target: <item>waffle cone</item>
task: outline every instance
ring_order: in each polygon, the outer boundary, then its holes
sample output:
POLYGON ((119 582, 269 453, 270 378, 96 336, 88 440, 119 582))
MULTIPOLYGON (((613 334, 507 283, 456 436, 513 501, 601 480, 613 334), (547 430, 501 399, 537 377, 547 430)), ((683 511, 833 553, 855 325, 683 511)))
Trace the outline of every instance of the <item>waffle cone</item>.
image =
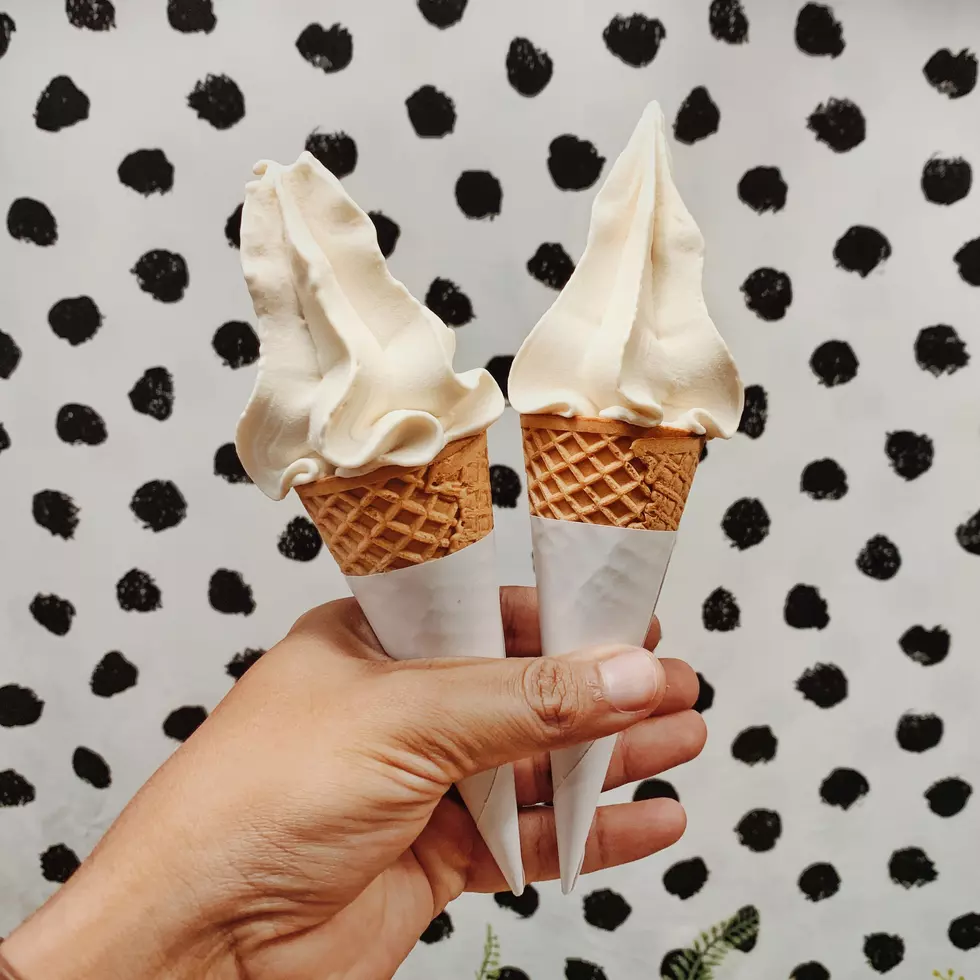
POLYGON ((297 488, 297 493, 342 572, 349 576, 362 576, 405 568, 449 555, 481 539, 493 529, 493 517, 486 435, 486 431, 451 442, 429 465, 412 468, 389 466, 355 478, 330 477, 297 488))
POLYGON ((589 418, 569 418, 547 415, 524 415, 521 419, 530 511, 538 517, 628 528, 675 531, 678 527, 696 471, 705 437, 665 427, 640 427, 613 420, 589 418))

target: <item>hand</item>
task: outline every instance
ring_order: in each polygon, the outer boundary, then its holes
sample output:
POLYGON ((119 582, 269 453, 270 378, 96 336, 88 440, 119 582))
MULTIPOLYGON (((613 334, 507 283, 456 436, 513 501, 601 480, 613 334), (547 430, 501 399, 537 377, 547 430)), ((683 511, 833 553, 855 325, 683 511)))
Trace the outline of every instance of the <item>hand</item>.
MULTIPOLYGON (((683 663, 617 647, 540 659, 535 590, 509 587, 501 593, 509 660, 455 659, 395 663, 387 659, 354 600, 333 601, 302 616, 287 637, 250 669, 202 726, 147 783, 71 881, 4 944, 3 953, 30 980, 161 977, 266 980, 390 977, 433 917, 464 890, 491 892, 507 887, 467 812, 450 789, 455 780, 515 760, 524 864, 528 881, 557 878, 558 866, 553 809, 537 805, 551 798, 547 751, 622 731, 605 785, 606 789, 651 776, 696 757, 705 742, 704 722, 691 708, 697 696, 697 676, 683 663)), ((636 860, 670 845, 683 834, 686 815, 676 801, 661 799, 600 807, 588 844, 583 872, 636 860)), ((656 620, 644 644, 652 652, 661 635, 656 620)))

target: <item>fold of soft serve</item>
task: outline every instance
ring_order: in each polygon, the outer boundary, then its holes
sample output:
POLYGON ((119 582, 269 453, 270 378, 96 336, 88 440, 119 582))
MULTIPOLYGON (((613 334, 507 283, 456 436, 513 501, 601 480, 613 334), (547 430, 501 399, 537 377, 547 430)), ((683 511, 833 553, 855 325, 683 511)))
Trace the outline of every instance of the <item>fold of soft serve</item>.
POLYGON ((358 476, 388 464, 409 467, 428 464, 450 441, 483 431, 502 414, 505 399, 491 375, 482 368, 455 374, 452 363, 455 346, 454 332, 389 274, 371 218, 349 197, 339 180, 306 151, 292 166, 262 160, 253 170, 259 179, 247 183, 241 230, 241 262, 258 321, 260 355, 255 386, 236 429, 236 449, 247 473, 266 495, 279 500, 293 487, 331 475, 358 476))
POLYGON ((709 316, 702 293, 703 237, 673 182, 663 114, 657 102, 651 102, 594 200, 587 243, 579 263, 557 299, 532 330, 515 358, 509 378, 509 399, 519 413, 615 419, 641 426, 664 426, 710 437, 730 438, 738 428, 744 392, 733 358, 709 316))

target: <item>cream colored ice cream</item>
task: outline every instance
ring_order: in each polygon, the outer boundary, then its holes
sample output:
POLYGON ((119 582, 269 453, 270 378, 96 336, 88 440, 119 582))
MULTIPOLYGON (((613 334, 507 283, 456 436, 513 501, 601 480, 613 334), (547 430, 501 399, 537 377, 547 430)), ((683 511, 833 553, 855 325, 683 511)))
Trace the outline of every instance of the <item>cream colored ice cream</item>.
POLYGON ((594 200, 588 240, 583 255, 569 281, 525 341, 515 359, 508 384, 511 403, 523 415, 551 415, 613 419, 641 426, 666 426, 700 435, 729 438, 736 431, 742 410, 743 390, 735 363, 709 316, 702 293, 703 237, 673 182, 662 111, 656 102, 651 102, 594 200))
POLYGON ((236 430, 236 446, 246 472, 268 496, 280 500, 291 488, 329 476, 357 476, 387 465, 410 467, 429 464, 451 441, 486 430, 503 412, 504 398, 492 377, 482 369, 456 374, 452 365, 455 343, 454 332, 389 274, 370 217, 349 197, 339 180, 306 151, 291 167, 264 160, 254 167, 258 179, 247 184, 241 231, 241 262, 258 320, 261 354, 254 389, 236 430))

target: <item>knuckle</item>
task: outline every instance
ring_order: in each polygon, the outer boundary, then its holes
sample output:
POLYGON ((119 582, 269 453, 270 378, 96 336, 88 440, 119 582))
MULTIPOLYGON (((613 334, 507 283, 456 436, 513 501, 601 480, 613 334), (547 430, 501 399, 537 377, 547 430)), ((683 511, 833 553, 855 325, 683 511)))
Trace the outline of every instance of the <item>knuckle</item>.
POLYGON ((539 657, 529 661, 524 673, 524 695, 534 714, 547 728, 561 733, 575 729, 587 716, 589 701, 572 664, 559 658, 539 657))

